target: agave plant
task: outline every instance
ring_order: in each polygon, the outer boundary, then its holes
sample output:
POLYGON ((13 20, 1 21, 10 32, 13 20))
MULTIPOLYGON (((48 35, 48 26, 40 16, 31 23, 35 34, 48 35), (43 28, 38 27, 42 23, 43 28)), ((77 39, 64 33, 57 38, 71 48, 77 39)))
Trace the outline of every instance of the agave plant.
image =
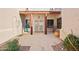
POLYGON ((68 50, 69 51, 79 51, 79 38, 72 34, 68 34, 64 40, 63 45, 64 45, 64 49, 68 50))
POLYGON ((18 51, 20 47, 19 44, 18 40, 16 39, 13 40, 8 42, 7 45, 7 49, 5 50, 10 51, 18 51))

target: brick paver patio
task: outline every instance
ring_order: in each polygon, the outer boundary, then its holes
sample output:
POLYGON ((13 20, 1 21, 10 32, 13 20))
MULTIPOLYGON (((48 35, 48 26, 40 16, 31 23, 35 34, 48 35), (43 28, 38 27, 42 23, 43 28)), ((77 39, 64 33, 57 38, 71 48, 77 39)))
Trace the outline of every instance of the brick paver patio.
MULTIPOLYGON (((24 47, 21 48, 25 47, 27 47, 25 50, 29 49, 27 48, 30 47, 29 50, 32 51, 53 51, 54 50, 52 46, 54 46, 59 43, 61 42, 61 40, 57 38, 52 34, 48 34, 46 35, 43 33, 36 33, 32 35, 31 35, 27 33, 25 34, 24 34, 18 38, 21 39, 19 41, 20 45, 24 47)), ((23 50, 24 50, 25 49, 23 49, 23 50)), ((21 50, 22 50, 22 49, 21 49, 21 50)))

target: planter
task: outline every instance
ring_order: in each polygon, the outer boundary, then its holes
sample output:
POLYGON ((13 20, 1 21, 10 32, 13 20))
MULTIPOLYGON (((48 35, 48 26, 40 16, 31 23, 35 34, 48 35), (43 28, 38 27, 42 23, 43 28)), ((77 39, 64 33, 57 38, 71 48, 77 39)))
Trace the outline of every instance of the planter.
POLYGON ((54 30, 54 34, 56 37, 60 37, 60 32, 61 31, 57 30, 55 32, 54 30))

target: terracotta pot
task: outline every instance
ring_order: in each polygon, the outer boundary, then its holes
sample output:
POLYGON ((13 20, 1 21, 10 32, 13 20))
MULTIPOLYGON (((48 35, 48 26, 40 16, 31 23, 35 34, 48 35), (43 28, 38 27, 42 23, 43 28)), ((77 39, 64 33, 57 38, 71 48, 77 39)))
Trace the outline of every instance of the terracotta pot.
POLYGON ((60 32, 59 31, 55 31, 54 34, 56 37, 60 37, 60 32))

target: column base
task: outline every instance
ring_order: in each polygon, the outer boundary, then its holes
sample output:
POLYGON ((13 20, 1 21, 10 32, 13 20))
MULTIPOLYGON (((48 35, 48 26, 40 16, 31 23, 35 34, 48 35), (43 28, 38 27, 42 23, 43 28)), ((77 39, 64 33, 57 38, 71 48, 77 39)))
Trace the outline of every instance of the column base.
POLYGON ((31 25, 31 30, 30 34, 33 35, 33 27, 31 25))

